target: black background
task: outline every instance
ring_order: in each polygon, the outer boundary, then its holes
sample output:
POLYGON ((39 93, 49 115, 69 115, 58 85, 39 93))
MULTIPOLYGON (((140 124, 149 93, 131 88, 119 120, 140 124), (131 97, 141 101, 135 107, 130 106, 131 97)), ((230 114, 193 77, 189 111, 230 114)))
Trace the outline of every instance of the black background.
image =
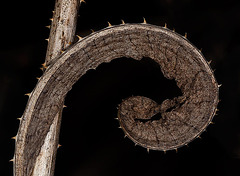
MULTIPOLYGON (((165 153, 151 150, 149 154, 144 148, 135 145, 128 138, 124 139, 124 133, 118 128, 119 124, 115 119, 117 113, 117 106, 122 99, 134 95, 141 95, 149 97, 160 103, 163 100, 180 94, 174 82, 164 79, 159 69, 150 59, 144 59, 140 62, 124 58, 116 60, 108 64, 103 64, 95 71, 90 71, 77 82, 69 93, 65 102, 68 108, 64 109, 60 139, 62 147, 58 150, 55 176, 72 176, 85 175, 89 176, 128 175, 148 176, 163 175, 223 175, 229 176, 240 175, 240 129, 239 108, 240 80, 239 57, 240 46, 239 42, 240 20, 240 1, 235 0, 221 1, 204 0, 200 1, 186 0, 148 0, 144 1, 130 0, 113 1, 107 0, 85 0, 88 2, 80 7, 77 33, 83 37, 91 33, 91 29, 97 31, 107 26, 107 20, 114 25, 119 24, 123 18, 126 23, 141 23, 144 16, 148 23, 163 26, 166 22, 168 27, 183 35, 187 31, 189 40, 198 48, 203 48, 203 53, 207 60, 212 60, 212 68, 216 69, 215 74, 217 81, 221 84, 220 93, 219 115, 214 118, 215 125, 208 126, 207 131, 202 134, 202 139, 197 139, 189 144, 189 147, 178 148, 178 153, 171 151, 165 153)), ((6 1, 2 6, 1 17, 1 41, 0 56, 1 60, 0 77, 0 137, 1 141, 0 170, 0 175, 12 176, 12 163, 7 162, 14 156, 14 141, 9 138, 16 135, 19 123, 16 119, 21 117, 26 105, 28 97, 23 94, 31 92, 37 82, 36 77, 41 76, 42 72, 39 68, 44 61, 47 43, 44 39, 48 37, 49 31, 45 26, 49 25, 54 7, 54 0, 48 0, 34 1, 27 0, 23 1, 6 1)))

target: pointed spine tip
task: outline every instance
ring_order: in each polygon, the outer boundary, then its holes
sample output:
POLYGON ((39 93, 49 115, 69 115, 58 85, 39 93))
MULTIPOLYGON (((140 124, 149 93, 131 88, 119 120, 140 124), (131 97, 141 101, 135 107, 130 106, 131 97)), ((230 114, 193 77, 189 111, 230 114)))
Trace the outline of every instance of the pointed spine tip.
POLYGON ((108 27, 112 27, 111 23, 110 22, 106 22, 108 23, 108 27))
POLYGON ((124 20, 121 20, 122 24, 124 25, 125 24, 124 20))
POLYGON ((176 153, 178 153, 178 149, 176 147, 175 149, 176 153))
POLYGON ((147 24, 146 20, 143 16, 143 24, 147 24))
POLYGON ((27 93, 23 95, 28 96, 30 97, 31 93, 27 93))
POLYGON ((92 29, 90 29, 92 33, 96 32, 92 29))
POLYGON ((63 108, 66 108, 68 106, 64 105, 63 104, 63 108))
POLYGON ((15 136, 10 139, 16 140, 16 136, 15 136))
POLYGON ((208 61, 209 66, 210 65, 212 61, 211 59, 210 61, 208 61))
POLYGON ((79 39, 77 40, 81 40, 83 38, 81 36, 77 35, 75 36, 79 39))
POLYGON ((58 144, 57 148, 59 148, 63 145, 60 144, 58 144))
POLYGON ((167 23, 165 23, 164 28, 167 28, 167 23))
POLYGON ((150 150, 148 147, 147 150, 148 154, 150 150))
POLYGON ((173 32, 175 32, 175 28, 173 28, 173 32))
POLYGON ((48 41, 46 42, 49 42, 49 38, 48 38, 44 40, 48 41))
POLYGON ((44 26, 49 29, 51 28, 51 25, 47 25, 49 26, 44 26))
POLYGON ((186 31, 184 37, 187 38, 187 33, 186 31))
POLYGON ((17 118, 17 120, 21 121, 22 120, 22 116, 21 118, 17 118))
POLYGON ((10 162, 14 162, 14 158, 10 160, 8 161, 10 162))
POLYGON ((51 21, 53 21, 53 18, 48 19, 51 21))
POLYGON ((219 88, 223 85, 221 84, 219 84, 218 87, 219 88))
POLYGON ((86 3, 86 1, 84 0, 80 0, 80 5, 82 3, 86 3))

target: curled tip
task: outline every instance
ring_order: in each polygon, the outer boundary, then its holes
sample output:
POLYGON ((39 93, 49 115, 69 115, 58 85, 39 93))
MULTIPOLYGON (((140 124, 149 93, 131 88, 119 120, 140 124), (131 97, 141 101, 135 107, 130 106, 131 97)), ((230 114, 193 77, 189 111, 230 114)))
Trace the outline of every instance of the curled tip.
POLYGON ((165 23, 164 28, 167 28, 167 23, 165 23))
POLYGON ((112 27, 112 26, 110 22, 108 22, 108 27, 112 27))
POLYGON ((185 33, 184 37, 187 38, 187 33, 185 33))
POLYGON ((146 20, 143 16, 143 24, 147 24, 146 20))

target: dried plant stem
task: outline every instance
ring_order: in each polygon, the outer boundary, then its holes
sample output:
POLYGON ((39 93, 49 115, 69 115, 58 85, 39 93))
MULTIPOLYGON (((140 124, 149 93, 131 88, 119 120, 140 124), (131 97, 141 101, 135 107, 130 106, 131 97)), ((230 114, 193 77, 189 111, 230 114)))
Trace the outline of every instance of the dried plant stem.
MULTIPOLYGON (((29 175, 34 176, 50 176, 54 175, 55 162, 58 145, 62 111, 64 99, 63 97, 60 103, 62 106, 58 110, 57 114, 56 114, 48 132, 44 139, 41 143, 39 147, 34 154, 36 156, 36 153, 38 153, 37 157, 32 157, 36 160, 26 163, 25 158, 23 158, 24 148, 25 143, 19 142, 27 140, 25 136, 29 127, 20 128, 16 139, 16 149, 14 161, 14 175, 17 176, 29 175)), ((50 33, 48 41, 48 45, 45 62, 43 65, 46 68, 54 59, 61 55, 62 51, 64 51, 73 41, 75 33, 77 22, 78 9, 80 4, 80 0, 56 0, 55 6, 55 10, 53 12, 53 18, 50 19, 52 22, 50 29, 50 33)), ((25 117, 21 120, 24 121, 25 117)))

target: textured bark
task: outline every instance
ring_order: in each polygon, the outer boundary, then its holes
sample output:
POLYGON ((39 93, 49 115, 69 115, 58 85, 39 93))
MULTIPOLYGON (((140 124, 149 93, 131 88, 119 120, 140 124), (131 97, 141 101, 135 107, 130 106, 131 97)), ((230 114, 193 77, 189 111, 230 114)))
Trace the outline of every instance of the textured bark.
POLYGON ((185 38, 180 35, 165 28, 155 26, 146 24, 125 24, 109 27, 94 33, 84 38, 69 48, 59 57, 55 59, 48 67, 31 94, 21 122, 17 138, 15 158, 16 166, 15 171, 16 175, 24 175, 31 176, 34 169, 34 164, 39 156, 42 147, 53 122, 55 117, 62 108, 64 98, 75 82, 85 74, 89 69, 95 69, 102 63, 110 62, 114 59, 124 57, 140 60, 144 57, 149 57, 158 63, 164 75, 167 79, 174 79, 177 85, 181 90, 183 95, 172 100, 166 100, 160 105, 145 97, 134 97, 124 100, 120 106, 119 113, 120 123, 123 129, 132 140, 144 147, 159 150, 170 150, 181 146, 189 142, 199 135, 207 126, 211 121, 216 111, 218 100, 218 85, 211 69, 199 50, 194 46, 185 38), (157 113, 161 113, 162 118, 149 119, 157 113))
MULTIPOLYGON (((14 175, 19 176, 25 175, 38 176, 50 176, 54 175, 55 162, 56 158, 61 121, 62 110, 63 106, 64 99, 63 97, 59 103, 61 105, 58 109, 57 115, 56 114, 47 134, 42 140, 39 147, 36 149, 36 153, 33 152, 33 161, 26 163, 23 157, 23 149, 20 141, 25 141, 25 134, 27 133, 28 128, 20 128, 16 139, 16 149, 14 159, 14 175), (19 160, 15 160, 18 156, 19 160), (23 133, 24 135, 18 135, 23 133), (21 146, 20 148, 17 146, 21 146), (20 143, 20 145, 17 144, 20 143)), ((77 22, 78 9, 80 4, 80 0, 56 0, 55 6, 55 10, 53 12, 53 18, 51 19, 52 23, 50 29, 49 41, 46 56, 45 62, 43 65, 43 69, 49 65, 52 60, 60 55, 73 41, 75 33, 77 22)), ((31 150, 35 151, 35 148, 31 148, 31 150)), ((24 119, 22 117, 22 122, 24 119)))

